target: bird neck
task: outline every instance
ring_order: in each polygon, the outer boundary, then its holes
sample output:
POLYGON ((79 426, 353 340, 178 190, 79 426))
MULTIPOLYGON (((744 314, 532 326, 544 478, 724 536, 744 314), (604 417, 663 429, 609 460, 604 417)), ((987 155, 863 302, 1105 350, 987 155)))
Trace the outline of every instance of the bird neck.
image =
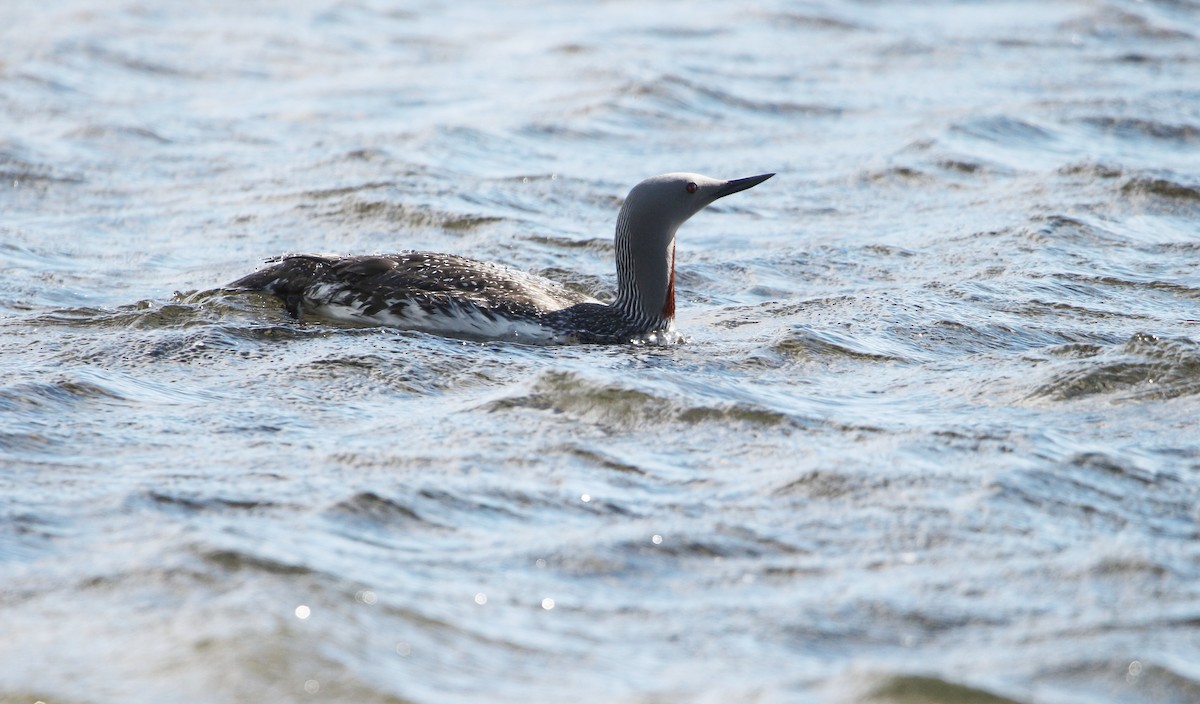
POLYGON ((618 292, 614 305, 647 330, 664 329, 670 326, 675 314, 674 282, 675 272, 675 228, 634 225, 624 209, 618 220, 615 244, 618 292))

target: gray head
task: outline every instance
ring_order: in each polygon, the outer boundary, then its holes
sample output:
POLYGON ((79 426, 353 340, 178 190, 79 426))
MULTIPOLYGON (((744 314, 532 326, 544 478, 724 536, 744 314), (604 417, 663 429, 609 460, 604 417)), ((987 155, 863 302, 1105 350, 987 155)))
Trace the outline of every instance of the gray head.
POLYGON ((616 249, 618 288, 617 306, 636 319, 643 320, 650 326, 669 325, 674 316, 674 254, 676 230, 689 218, 719 198, 750 188, 770 178, 773 173, 732 180, 720 180, 693 173, 669 173, 647 179, 633 188, 627 197, 619 215, 616 230, 616 249))

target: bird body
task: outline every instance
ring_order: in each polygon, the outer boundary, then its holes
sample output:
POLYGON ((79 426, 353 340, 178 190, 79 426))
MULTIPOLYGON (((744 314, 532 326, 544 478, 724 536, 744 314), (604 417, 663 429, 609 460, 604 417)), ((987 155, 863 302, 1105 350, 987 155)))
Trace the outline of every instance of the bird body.
POLYGON ((422 330, 438 334, 544 343, 582 342, 613 343, 674 336, 674 259, 676 230, 684 221, 717 198, 754 186, 774 174, 720 182, 697 174, 675 173, 647 179, 630 191, 618 218, 616 237, 618 296, 610 305, 545 278, 457 255, 422 252, 347 257, 305 254, 288 255, 272 260, 269 266, 228 285, 236 291, 260 291, 279 297, 296 319, 307 313, 346 322, 422 330))
MULTIPOLYGON (((596 341, 607 334, 598 327, 589 333, 563 325, 586 310, 606 308, 603 303, 555 282, 503 266, 449 254, 422 252, 406 252, 396 254, 340 257, 328 255, 288 255, 274 260, 275 264, 231 284, 236 289, 264 291, 282 298, 288 311, 298 318, 308 313, 335 320, 481 338, 522 340, 532 342, 569 342, 573 331, 580 341, 596 341)), ((614 328, 607 336, 625 332, 614 328)))

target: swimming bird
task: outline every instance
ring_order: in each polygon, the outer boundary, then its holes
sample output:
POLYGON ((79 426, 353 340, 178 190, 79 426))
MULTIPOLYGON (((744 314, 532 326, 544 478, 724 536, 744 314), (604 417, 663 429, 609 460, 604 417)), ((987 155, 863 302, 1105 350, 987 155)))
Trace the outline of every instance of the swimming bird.
POLYGON ((267 267, 229 284, 228 290, 265 292, 282 299, 287 310, 299 320, 306 312, 341 321, 427 331, 446 335, 543 343, 620 343, 640 340, 671 341, 675 334, 675 261, 676 231, 686 220, 719 198, 750 188, 772 177, 773 173, 725 181, 691 173, 668 173, 644 180, 629 191, 618 216, 615 236, 617 299, 607 304, 550 280, 497 265, 450 254, 411 252, 386 255, 344 256, 293 254, 271 259, 267 267))

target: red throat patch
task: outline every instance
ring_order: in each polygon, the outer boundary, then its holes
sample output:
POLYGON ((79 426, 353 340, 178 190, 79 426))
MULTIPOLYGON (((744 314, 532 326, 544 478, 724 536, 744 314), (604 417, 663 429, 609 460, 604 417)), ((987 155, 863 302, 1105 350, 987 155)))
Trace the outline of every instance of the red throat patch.
POLYGON ((675 314, 674 280, 675 276, 675 247, 673 242, 672 244, 669 278, 668 287, 662 311, 663 317, 667 319, 672 319, 675 314))

